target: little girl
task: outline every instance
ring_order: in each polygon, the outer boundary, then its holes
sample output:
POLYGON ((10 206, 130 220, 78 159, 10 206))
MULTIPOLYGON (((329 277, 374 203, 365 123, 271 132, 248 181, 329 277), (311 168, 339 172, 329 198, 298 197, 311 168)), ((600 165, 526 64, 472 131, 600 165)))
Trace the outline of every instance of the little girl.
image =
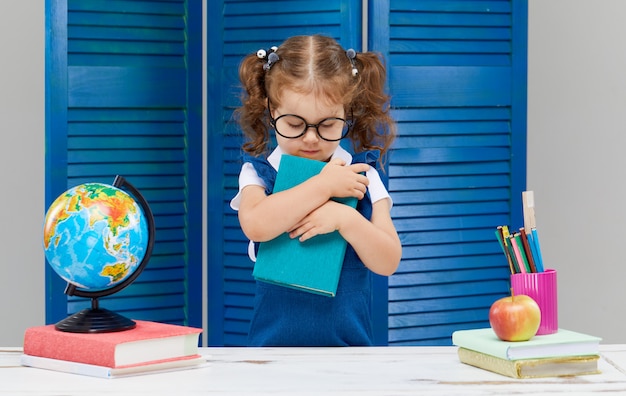
MULTIPOLYGON (((384 93, 385 69, 378 55, 345 50, 333 39, 318 35, 293 37, 268 51, 261 50, 244 58, 238 72, 245 91, 243 104, 237 111, 239 123, 246 137, 244 145, 244 162, 239 178, 239 191, 230 206, 237 211, 242 230, 249 239, 257 243, 270 240, 286 232, 303 242, 318 235, 338 231, 348 243, 336 296, 328 297, 257 281, 254 309, 248 337, 249 346, 372 346, 372 328, 370 311, 371 289, 370 271, 387 277, 395 272, 401 257, 401 244, 390 215, 392 202, 376 168, 380 163, 379 157, 389 149, 394 137, 395 125, 388 112, 388 96, 384 93), (327 162, 321 173, 288 190, 271 193, 282 153, 327 162), (359 199, 356 209, 331 200, 332 197, 355 197, 359 199), (350 139, 355 153, 354 157, 339 145, 342 139, 350 139), (270 131, 274 132, 277 145, 270 153, 270 131)), ((255 248, 250 248, 249 255, 255 260, 255 248)))

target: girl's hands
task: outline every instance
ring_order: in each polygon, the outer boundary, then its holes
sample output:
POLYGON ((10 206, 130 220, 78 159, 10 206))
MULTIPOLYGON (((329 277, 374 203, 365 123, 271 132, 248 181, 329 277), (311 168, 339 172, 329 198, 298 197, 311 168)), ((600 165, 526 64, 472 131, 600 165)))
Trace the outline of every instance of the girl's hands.
POLYGON ((327 187, 331 197, 355 197, 360 200, 364 197, 369 181, 367 177, 363 174, 369 169, 369 165, 361 163, 344 166, 346 161, 336 158, 326 164, 318 176, 321 182, 327 187))
MULTIPOLYGON (((319 183, 329 188, 330 196, 339 198, 346 197, 355 197, 362 200, 366 192, 370 180, 363 174, 369 169, 369 165, 360 163, 345 166, 345 161, 337 158, 330 161, 322 170, 319 175, 319 183)), ((330 233, 340 229, 342 222, 347 220, 348 215, 358 213, 352 208, 332 200, 329 201, 312 211, 288 231, 291 238, 299 238, 303 242, 317 235, 330 233)))
POLYGON ((358 214, 354 209, 347 205, 331 200, 312 212, 295 225, 292 229, 288 230, 290 238, 298 238, 301 243, 317 235, 330 233, 340 229, 342 221, 353 212, 358 214))
POLYGON ((390 216, 389 200, 383 199, 373 203, 371 222, 351 207, 331 200, 313 211, 289 230, 289 236, 303 242, 318 235, 338 231, 354 249, 365 265, 371 270, 379 275, 388 276, 392 274, 397 270, 402 254, 402 246, 390 216))

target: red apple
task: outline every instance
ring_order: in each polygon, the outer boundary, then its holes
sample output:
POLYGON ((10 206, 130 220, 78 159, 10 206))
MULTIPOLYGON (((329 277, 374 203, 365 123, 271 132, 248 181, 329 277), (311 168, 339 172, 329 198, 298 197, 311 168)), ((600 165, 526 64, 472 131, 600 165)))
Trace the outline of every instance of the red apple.
POLYGON ((494 302, 491 307, 489 313, 489 322, 496 335, 502 340, 507 341, 526 341, 532 338, 537 333, 541 319, 541 314, 540 309, 536 301, 529 296, 525 295, 514 295, 511 289, 511 296, 502 298, 494 302))

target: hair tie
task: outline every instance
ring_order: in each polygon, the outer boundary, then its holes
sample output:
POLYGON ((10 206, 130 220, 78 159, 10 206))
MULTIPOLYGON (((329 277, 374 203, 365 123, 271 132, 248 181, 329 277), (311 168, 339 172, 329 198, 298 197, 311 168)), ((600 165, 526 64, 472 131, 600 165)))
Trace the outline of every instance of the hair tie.
POLYGON ((356 60, 356 51, 353 49, 351 48, 346 51, 346 55, 349 59, 351 63, 352 69, 352 74, 353 76, 357 76, 358 72, 356 65, 355 58, 356 60))
POLYGON ((272 46, 269 51, 269 54, 267 54, 267 51, 263 49, 259 49, 256 54, 258 58, 267 61, 263 64, 263 68, 266 72, 270 70, 273 64, 277 62, 280 58, 276 52, 277 48, 276 46, 272 46))

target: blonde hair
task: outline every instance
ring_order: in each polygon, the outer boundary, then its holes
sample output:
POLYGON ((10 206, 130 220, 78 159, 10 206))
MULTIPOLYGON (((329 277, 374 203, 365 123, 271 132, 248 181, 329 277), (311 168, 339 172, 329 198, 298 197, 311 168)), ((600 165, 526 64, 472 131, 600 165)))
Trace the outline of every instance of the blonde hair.
POLYGON ((333 104, 340 103, 344 106, 346 117, 352 116, 354 123, 348 136, 352 141, 355 152, 370 150, 379 150, 382 156, 389 148, 395 137, 395 124, 389 113, 389 97, 385 92, 386 70, 379 56, 372 52, 356 53, 354 64, 358 72, 353 76, 353 65, 346 52, 334 39, 319 35, 290 37, 275 50, 279 59, 264 69, 267 60, 251 54, 244 58, 239 69, 239 77, 244 89, 242 97, 242 106, 236 110, 237 119, 246 137, 243 147, 244 151, 255 156, 265 153, 268 149, 270 127, 267 108, 269 95, 273 106, 279 106, 281 102, 281 92, 286 88, 302 94, 313 93, 333 104))

